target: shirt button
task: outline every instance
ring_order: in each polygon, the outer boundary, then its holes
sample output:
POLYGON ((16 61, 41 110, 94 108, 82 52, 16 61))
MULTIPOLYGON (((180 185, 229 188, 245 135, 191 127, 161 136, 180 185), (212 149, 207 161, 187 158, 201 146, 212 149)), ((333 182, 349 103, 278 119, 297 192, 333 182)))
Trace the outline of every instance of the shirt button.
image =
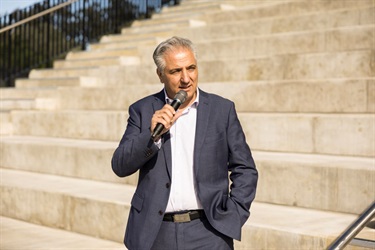
POLYGON ((163 211, 159 210, 158 214, 159 212, 159 215, 163 215, 163 211))
POLYGON ((170 183, 166 183, 166 188, 170 188, 170 183))

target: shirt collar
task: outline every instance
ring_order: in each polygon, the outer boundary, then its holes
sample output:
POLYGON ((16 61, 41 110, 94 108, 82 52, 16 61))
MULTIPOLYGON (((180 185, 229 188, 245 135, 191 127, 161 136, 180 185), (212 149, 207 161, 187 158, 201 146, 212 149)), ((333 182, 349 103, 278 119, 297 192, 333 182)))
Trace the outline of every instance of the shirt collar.
MULTIPOLYGON (((199 103, 199 88, 197 88, 197 94, 196 98, 192 104, 191 103, 191 107, 197 107, 199 103)), ((169 98, 166 92, 165 87, 164 89, 165 99, 166 103, 170 104, 171 102, 172 104, 173 99, 169 98)))

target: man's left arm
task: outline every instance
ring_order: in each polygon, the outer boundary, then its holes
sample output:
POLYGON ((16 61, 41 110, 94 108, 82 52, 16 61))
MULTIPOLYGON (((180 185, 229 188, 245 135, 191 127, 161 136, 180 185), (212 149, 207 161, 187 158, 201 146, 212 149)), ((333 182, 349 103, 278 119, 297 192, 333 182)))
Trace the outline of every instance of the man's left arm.
POLYGON ((245 135, 242 128, 236 112, 234 103, 229 113, 229 118, 227 138, 228 142, 229 154, 228 166, 230 173, 231 184, 230 189, 230 199, 236 204, 237 210, 240 216, 241 224, 242 226, 246 221, 250 214, 249 210, 252 202, 255 197, 258 177, 258 173, 249 147, 246 141, 245 135))

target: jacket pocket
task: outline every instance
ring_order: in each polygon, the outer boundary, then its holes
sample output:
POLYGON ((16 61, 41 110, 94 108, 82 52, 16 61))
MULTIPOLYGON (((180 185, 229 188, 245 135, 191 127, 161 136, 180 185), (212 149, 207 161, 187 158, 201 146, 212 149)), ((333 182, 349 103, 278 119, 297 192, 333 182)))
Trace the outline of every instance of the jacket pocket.
POLYGON ((143 199, 144 198, 140 197, 136 192, 133 196, 131 203, 132 207, 134 207, 139 213, 142 209, 143 205, 143 199))

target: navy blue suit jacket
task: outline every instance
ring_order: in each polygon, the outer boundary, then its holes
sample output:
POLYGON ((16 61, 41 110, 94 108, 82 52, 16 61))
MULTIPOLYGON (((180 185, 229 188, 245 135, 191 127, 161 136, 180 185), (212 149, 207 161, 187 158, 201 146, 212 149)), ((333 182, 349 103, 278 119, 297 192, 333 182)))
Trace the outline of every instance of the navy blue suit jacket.
MULTIPOLYGON (((200 90, 200 97, 197 109, 197 118, 194 157, 194 172, 196 180, 197 194, 209 222, 218 231, 232 238, 240 240, 241 236, 241 228, 249 216, 250 205, 255 196, 258 174, 249 148, 246 142, 245 136, 237 116, 234 103, 221 97, 200 90), (228 177, 228 171, 230 171, 231 187, 228 177)), ((162 145, 160 149, 150 140, 150 122, 155 111, 161 109, 165 103, 165 95, 163 90, 157 94, 146 97, 138 101, 129 107, 129 117, 127 127, 118 147, 115 151, 112 160, 112 169, 120 177, 128 176, 139 170, 139 178, 137 188, 131 202, 131 207, 124 242, 129 249, 150 249, 158 233, 169 198, 171 181, 171 147, 168 132, 162 136, 162 145)))

